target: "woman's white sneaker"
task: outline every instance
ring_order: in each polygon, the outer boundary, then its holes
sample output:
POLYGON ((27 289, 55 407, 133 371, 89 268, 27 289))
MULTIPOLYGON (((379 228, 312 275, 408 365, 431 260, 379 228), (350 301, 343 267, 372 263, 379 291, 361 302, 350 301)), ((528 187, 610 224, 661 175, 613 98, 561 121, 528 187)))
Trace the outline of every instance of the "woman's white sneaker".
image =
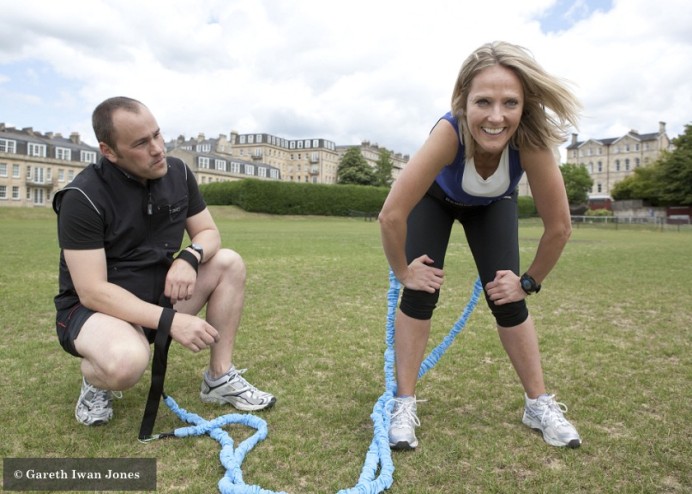
POLYGON ((421 424, 417 416, 417 401, 414 395, 400 398, 396 397, 391 400, 394 402, 390 417, 389 440, 390 448, 394 450, 409 450, 414 449, 418 446, 418 441, 415 434, 415 428, 421 424))
POLYGON ((545 442, 553 446, 561 447, 578 448, 581 444, 581 439, 575 428, 570 422, 565 419, 564 414, 568 410, 565 404, 556 402, 553 395, 542 395, 535 399, 530 399, 525 394, 525 407, 522 422, 529 427, 542 433, 545 442))

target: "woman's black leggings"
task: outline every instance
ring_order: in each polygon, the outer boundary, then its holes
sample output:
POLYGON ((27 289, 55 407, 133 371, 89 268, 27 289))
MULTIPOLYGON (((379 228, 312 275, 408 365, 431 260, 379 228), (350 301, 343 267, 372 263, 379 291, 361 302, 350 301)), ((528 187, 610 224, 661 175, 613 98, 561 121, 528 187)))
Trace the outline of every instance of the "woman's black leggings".
MULTIPOLYGON (((483 286, 494 279, 498 270, 510 270, 519 275, 518 220, 517 193, 498 200, 486 206, 461 206, 444 199, 442 191, 435 183, 432 188, 413 209, 408 219, 406 247, 406 255, 409 263, 426 253, 434 262, 433 267, 443 268, 447 249, 454 220, 459 220, 462 225, 483 286)), ((424 320, 431 319, 439 297, 439 290, 432 293, 404 288, 400 308, 403 313, 415 319, 424 320)), ((524 300, 502 305, 495 305, 486 295, 486 301, 500 327, 512 327, 524 322, 528 316, 528 310, 524 300)))

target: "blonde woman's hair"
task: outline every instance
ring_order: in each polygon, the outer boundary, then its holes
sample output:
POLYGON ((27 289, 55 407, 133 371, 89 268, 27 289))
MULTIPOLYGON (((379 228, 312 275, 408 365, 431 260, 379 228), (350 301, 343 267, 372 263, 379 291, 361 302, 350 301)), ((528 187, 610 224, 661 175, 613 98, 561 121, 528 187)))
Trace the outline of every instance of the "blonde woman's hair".
POLYGON ((500 65, 513 71, 520 80, 524 91, 524 103, 522 117, 518 128, 509 144, 516 148, 528 147, 552 149, 565 141, 570 127, 576 127, 581 106, 577 98, 568 88, 566 82, 547 73, 536 61, 529 51, 522 47, 501 41, 497 41, 483 45, 473 52, 462 64, 452 95, 452 112, 460 121, 467 160, 474 155, 475 143, 469 131, 465 116, 468 97, 472 81, 479 72, 491 66, 500 65))

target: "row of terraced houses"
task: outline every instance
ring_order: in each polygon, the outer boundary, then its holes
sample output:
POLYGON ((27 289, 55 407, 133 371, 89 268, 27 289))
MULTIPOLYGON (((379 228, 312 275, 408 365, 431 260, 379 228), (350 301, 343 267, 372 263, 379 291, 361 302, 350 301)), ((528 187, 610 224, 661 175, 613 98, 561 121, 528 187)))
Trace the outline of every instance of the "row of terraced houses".
MULTIPOLYGON (((336 184, 339 161, 350 145, 337 145, 332 141, 320 138, 300 139, 288 139, 264 133, 242 134, 233 131, 227 136, 222 134, 215 138, 207 138, 202 134, 190 139, 181 136, 167 143, 168 155, 181 158, 190 166, 200 184, 249 178, 309 183, 336 184)), ((0 206, 33 207, 49 207, 53 194, 69 183, 84 167, 101 157, 98 148, 84 143, 77 132, 66 137, 54 132, 40 133, 31 128, 15 129, 0 122, 0 206)), ((609 195, 615 183, 632 173, 636 167, 654 162, 664 150, 670 149, 670 141, 666 134, 664 122, 660 122, 658 132, 641 134, 633 130, 618 138, 578 140, 576 133, 567 149, 567 162, 585 164, 594 180, 593 196, 609 195)), ((364 140, 359 146, 362 154, 368 163, 374 167, 383 148, 364 140)), ((393 165, 392 176, 395 180, 408 161, 410 156, 389 150, 393 165)), ((519 186, 520 195, 531 195, 525 178, 519 186)))

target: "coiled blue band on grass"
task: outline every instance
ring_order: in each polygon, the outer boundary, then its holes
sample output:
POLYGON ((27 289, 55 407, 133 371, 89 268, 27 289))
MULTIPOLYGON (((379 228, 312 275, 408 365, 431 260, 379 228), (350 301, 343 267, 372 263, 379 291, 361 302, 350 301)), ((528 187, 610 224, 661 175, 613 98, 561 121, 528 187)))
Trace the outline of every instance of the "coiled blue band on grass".
MULTIPOLYGON (((177 437, 208 435, 221 444, 220 460, 227 472, 217 485, 221 494, 287 494, 264 489, 259 486, 244 484, 241 467, 247 453, 259 442, 267 438, 267 423, 262 419, 252 414, 228 414, 209 421, 180 407, 170 396, 166 396, 165 401, 169 408, 182 420, 193 425, 175 430, 173 434, 177 437), (256 429, 256 433, 238 445, 234 450, 234 440, 221 428, 229 424, 239 424, 256 429)), ((396 309, 401 289, 401 285, 390 269, 389 279, 390 285, 387 296, 386 341, 384 360, 385 391, 375 404, 371 416, 374 428, 373 439, 367 452, 362 470, 357 484, 351 488, 338 491, 338 494, 378 494, 390 488, 393 483, 394 465, 392 459, 388 436, 392 400, 396 395, 394 338, 396 309)), ((471 296, 465 309, 448 334, 438 346, 434 348, 421 365, 418 376, 419 378, 434 367, 466 324, 479 299, 482 289, 481 281, 477 279, 471 296)))

